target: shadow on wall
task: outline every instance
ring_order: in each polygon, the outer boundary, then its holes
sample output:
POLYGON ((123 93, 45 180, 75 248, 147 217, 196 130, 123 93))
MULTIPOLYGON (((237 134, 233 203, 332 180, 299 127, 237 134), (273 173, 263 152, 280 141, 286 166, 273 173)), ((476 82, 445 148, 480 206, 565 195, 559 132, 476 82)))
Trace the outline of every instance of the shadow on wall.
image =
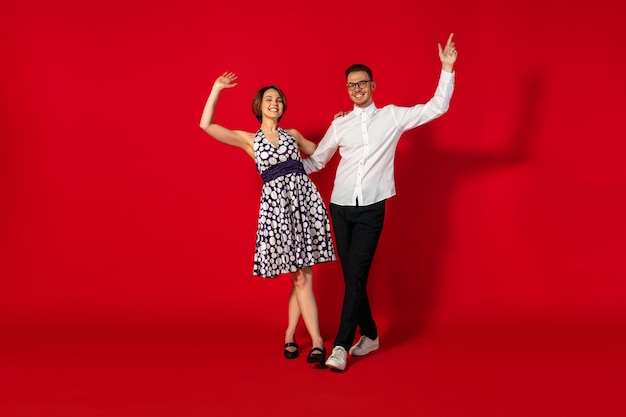
MULTIPOLYGON (((541 72, 535 71, 520 87, 523 104, 509 141, 510 145, 507 150, 497 153, 470 153, 438 150, 434 145, 436 139, 432 125, 426 125, 405 133, 405 137, 401 139, 404 152, 398 152, 396 163, 396 180, 403 183, 397 196, 389 200, 385 226, 370 276, 368 290, 373 306, 375 318, 385 315, 389 322, 389 328, 385 336, 387 345, 394 345, 419 336, 428 325, 436 308, 440 293, 444 256, 447 250, 450 231, 449 218, 452 197, 458 182, 470 175, 486 171, 495 171, 529 161, 531 144, 538 122, 539 110, 544 91, 544 84, 541 72)), ((461 134, 470 142, 472 137, 471 126, 464 126, 461 134)))

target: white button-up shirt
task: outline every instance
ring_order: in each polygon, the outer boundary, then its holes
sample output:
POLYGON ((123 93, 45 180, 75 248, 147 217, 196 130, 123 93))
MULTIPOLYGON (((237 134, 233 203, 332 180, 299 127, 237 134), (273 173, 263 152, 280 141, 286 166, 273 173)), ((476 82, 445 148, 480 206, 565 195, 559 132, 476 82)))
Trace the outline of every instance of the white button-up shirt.
POLYGON ((374 103, 363 109, 356 107, 348 115, 335 119, 320 142, 315 152, 303 161, 304 166, 307 173, 315 172, 323 168, 339 148, 341 158, 336 173, 331 199, 331 203, 345 206, 370 205, 396 195, 394 175, 394 161, 396 147, 402 133, 435 119, 443 114, 448 110, 454 86, 454 74, 442 69, 435 95, 426 103, 408 107, 389 105, 378 109, 374 103))

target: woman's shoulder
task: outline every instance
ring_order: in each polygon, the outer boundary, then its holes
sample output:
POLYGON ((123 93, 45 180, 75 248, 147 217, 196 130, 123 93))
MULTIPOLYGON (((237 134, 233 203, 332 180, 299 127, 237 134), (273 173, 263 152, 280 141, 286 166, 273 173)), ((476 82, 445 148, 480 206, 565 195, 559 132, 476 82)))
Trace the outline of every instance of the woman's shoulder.
POLYGON ((300 132, 294 128, 280 128, 288 134, 295 137, 300 136, 301 136, 300 132))

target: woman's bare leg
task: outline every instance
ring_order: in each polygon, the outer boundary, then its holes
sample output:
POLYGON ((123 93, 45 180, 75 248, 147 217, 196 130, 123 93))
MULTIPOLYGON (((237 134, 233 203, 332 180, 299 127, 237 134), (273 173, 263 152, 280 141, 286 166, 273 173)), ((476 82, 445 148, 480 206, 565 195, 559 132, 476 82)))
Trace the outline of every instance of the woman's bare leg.
MULTIPOLYGON (((285 333, 285 343, 295 342, 295 335, 297 326, 300 320, 301 315, 296 296, 295 286, 292 280, 292 282, 288 305, 288 326, 285 333)), ((288 347, 287 350, 292 352, 297 349, 294 347, 288 347)))
POLYGON ((319 326, 318 311, 315 297, 313 289, 313 276, 311 268, 304 268, 292 274, 293 286, 300 313, 303 319, 308 332, 311 338, 313 347, 323 348, 323 339, 320 332, 319 326))

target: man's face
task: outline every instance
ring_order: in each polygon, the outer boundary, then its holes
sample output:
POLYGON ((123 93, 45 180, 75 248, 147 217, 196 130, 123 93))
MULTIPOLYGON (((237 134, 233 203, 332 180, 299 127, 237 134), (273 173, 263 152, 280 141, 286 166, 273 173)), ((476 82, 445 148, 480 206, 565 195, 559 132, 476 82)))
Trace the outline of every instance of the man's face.
POLYGON ((370 105, 373 102, 372 93, 375 88, 375 82, 371 81, 366 71, 357 71, 349 73, 346 80, 347 86, 347 90, 350 98, 355 105, 360 108, 364 108, 370 105))

